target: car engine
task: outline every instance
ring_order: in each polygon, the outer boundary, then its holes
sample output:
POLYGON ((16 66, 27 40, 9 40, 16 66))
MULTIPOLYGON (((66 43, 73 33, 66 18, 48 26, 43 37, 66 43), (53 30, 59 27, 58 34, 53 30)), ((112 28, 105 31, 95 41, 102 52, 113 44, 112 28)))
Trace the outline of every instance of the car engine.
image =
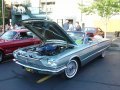
POLYGON ((72 49, 74 47, 72 46, 69 45, 69 46, 65 44, 59 44, 51 43, 49 44, 41 45, 34 47, 32 47, 24 49, 24 51, 29 52, 36 52, 39 54, 37 55, 44 56, 42 55, 51 56, 55 55, 59 54, 59 53, 64 51, 68 49, 72 49))

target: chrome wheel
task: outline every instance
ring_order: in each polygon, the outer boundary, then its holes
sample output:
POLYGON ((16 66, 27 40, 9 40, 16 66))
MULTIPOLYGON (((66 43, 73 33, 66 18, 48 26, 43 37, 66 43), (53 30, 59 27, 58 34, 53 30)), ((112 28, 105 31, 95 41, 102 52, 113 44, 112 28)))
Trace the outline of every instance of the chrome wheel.
POLYGON ((102 58, 104 58, 106 54, 106 51, 103 51, 101 55, 102 58))
POLYGON ((65 74, 66 78, 73 78, 76 74, 78 70, 78 64, 76 60, 72 60, 67 64, 67 68, 65 70, 65 74))
POLYGON ((0 62, 2 62, 3 58, 3 54, 0 50, 0 62))

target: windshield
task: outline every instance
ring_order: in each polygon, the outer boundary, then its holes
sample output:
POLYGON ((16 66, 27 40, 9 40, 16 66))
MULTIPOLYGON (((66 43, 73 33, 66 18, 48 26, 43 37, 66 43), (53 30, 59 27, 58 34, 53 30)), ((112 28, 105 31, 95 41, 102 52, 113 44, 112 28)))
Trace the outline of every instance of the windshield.
POLYGON ((67 32, 68 35, 74 40, 76 44, 82 44, 83 43, 83 39, 85 35, 83 32, 67 32))
POLYGON ((54 40, 52 39, 57 40, 62 40, 70 44, 75 44, 75 42, 71 39, 73 38, 70 38, 64 30, 56 23, 51 21, 41 20, 36 21, 35 19, 35 21, 33 20, 28 21, 30 20, 26 21, 23 21, 23 25, 29 30, 33 32, 35 34, 42 40, 43 44, 47 41, 50 40, 54 40))
POLYGON ((85 27, 85 32, 94 33, 96 32, 96 28, 90 27, 85 27))
POLYGON ((17 33, 18 32, 12 31, 8 31, 4 33, 1 37, 2 39, 9 40, 13 39, 14 37, 17 33))

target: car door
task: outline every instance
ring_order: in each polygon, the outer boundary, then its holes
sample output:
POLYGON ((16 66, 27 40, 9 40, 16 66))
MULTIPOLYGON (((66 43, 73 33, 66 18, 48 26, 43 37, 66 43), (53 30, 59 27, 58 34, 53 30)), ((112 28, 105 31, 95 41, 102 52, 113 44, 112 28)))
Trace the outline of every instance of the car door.
POLYGON ((82 63, 82 64, 86 64, 87 63, 96 57, 95 54, 96 56, 96 51, 98 47, 97 42, 95 42, 87 40, 85 44, 84 42, 84 47, 82 51, 81 52, 81 56, 80 56, 82 63))
POLYGON ((20 32, 18 37, 16 38, 19 38, 19 41, 18 41, 16 46, 19 47, 25 47, 30 45, 39 44, 40 43, 40 39, 36 37, 35 37, 30 33, 32 32, 20 32))

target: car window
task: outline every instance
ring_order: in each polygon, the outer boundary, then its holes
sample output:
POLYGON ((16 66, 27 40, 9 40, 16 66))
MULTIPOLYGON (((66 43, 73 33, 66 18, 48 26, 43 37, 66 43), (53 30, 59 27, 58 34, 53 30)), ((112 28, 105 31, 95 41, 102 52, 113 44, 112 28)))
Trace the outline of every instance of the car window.
POLYGON ((31 32, 20 32, 20 36, 19 34, 20 39, 24 39, 33 38, 33 36, 31 32))
POLYGON ((31 32, 27 32, 28 37, 33 38, 38 38, 35 34, 31 32))
POLYGON ((97 30, 101 32, 102 32, 102 31, 99 27, 97 30))
POLYGON ((83 43, 83 39, 85 35, 84 33, 80 32, 67 32, 68 35, 74 40, 76 44, 82 44, 83 43))
POLYGON ((17 33, 18 32, 12 31, 8 31, 4 33, 1 37, 2 39, 9 40, 14 39, 14 38, 17 33))
POLYGON ((94 33, 96 32, 96 28, 88 27, 86 27, 85 30, 85 32, 94 33))
POLYGON ((33 38, 33 33, 31 32, 27 32, 27 36, 31 38, 33 38))
POLYGON ((79 38, 83 38, 84 37, 84 33, 78 32, 67 32, 67 33, 71 38, 75 40, 79 38))

